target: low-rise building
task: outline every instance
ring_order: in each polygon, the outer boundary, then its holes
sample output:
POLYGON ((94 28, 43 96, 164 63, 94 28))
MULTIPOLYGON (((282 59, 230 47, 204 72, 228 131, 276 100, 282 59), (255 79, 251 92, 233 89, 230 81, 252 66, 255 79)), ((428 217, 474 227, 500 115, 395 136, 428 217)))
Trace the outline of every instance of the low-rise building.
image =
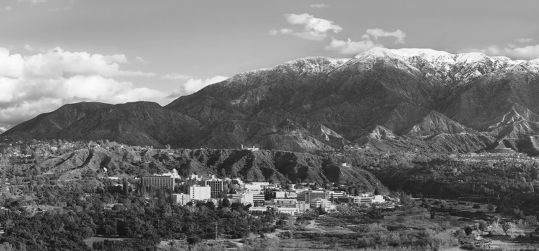
POLYGON ((206 200, 211 198, 211 187, 209 186, 204 186, 194 185, 189 187, 189 191, 190 199, 193 200, 206 200))
POLYGON ((246 192, 241 194, 240 203, 244 205, 248 205, 249 204, 254 205, 253 194, 253 193, 246 192))
POLYGON ((364 196, 356 196, 354 197, 353 198, 353 203, 358 205, 371 204, 374 197, 368 196, 370 197, 364 196))
POLYGON ((272 201, 274 205, 279 207, 283 206, 296 207, 297 200, 296 199, 280 198, 276 198, 272 200, 272 201))
POLYGON ((278 207, 276 208, 277 212, 282 213, 290 214, 291 215, 296 215, 294 214, 298 213, 298 209, 295 207, 278 207))
POLYGON ((169 176, 143 176, 142 179, 142 184, 144 187, 151 188, 161 188, 173 190, 175 185, 175 179, 169 176))
POLYGON ((386 201, 382 195, 375 195, 372 200, 372 203, 379 204, 385 203, 386 201))
POLYGON ((275 198, 295 198, 293 199, 297 198, 297 193, 293 192, 285 191, 278 191, 276 192, 275 193, 275 198))
POLYGON ((173 203, 175 203, 183 206, 184 205, 191 201, 191 196, 188 194, 172 194, 172 199, 173 203))
POLYGON ((305 201, 297 201, 296 206, 297 209, 299 213, 303 213, 311 209, 310 206, 310 204, 306 204, 305 201))
POLYGON ((269 182, 253 182, 249 183, 245 183, 244 185, 244 188, 249 191, 260 191, 269 186, 269 182))
POLYGON ((297 200, 300 201, 305 201, 305 203, 310 204, 317 199, 328 199, 329 197, 329 193, 323 190, 307 190, 309 191, 305 191, 297 196, 297 200))
POLYGON ((264 194, 254 194, 252 195, 253 197, 253 206, 257 207, 262 206, 264 206, 265 201, 265 197, 264 194))
POLYGON ((242 195, 240 194, 227 194, 227 198, 229 199, 230 203, 241 203, 241 199, 242 195))

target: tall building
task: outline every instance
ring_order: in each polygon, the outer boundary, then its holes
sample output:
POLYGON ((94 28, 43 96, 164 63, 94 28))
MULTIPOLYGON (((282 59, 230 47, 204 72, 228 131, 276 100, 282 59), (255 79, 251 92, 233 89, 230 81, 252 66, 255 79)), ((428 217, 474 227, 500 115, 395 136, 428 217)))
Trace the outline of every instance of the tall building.
POLYGON ((207 186, 202 186, 194 185, 189 187, 189 191, 190 199, 193 200, 206 200, 211 198, 211 187, 207 186))
POLYGON ((205 182, 205 185, 211 187, 211 197, 214 198, 218 198, 221 193, 224 189, 224 182, 221 180, 214 179, 210 180, 206 180, 205 182))
POLYGON ((142 180, 142 184, 144 187, 159 188, 163 188, 173 190, 175 185, 175 179, 169 176, 144 176, 140 179, 142 180))

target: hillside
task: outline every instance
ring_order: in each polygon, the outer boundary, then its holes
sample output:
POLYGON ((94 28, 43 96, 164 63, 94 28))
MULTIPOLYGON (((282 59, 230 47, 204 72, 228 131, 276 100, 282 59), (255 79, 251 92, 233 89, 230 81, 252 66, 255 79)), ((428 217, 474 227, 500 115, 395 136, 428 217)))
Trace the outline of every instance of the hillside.
POLYGON ((164 107, 156 105, 142 108, 136 103, 110 106, 113 112, 103 108, 83 113, 76 109, 71 119, 64 119, 67 105, 54 112, 34 118, 5 132, 3 136, 19 138, 62 138, 78 140, 103 138, 136 145, 152 145, 158 147, 168 144, 177 147, 237 148, 241 145, 256 145, 262 148, 306 152, 329 151, 348 146, 400 145, 403 141, 416 142, 420 150, 451 152, 479 151, 502 139, 522 139, 539 133, 539 83, 539 60, 525 61, 513 61, 504 57, 489 57, 479 53, 454 54, 426 49, 393 49, 375 48, 350 59, 333 59, 321 57, 305 58, 283 63, 274 67, 241 73, 219 83, 211 85, 191 95, 180 97, 164 107))
POLYGON ((97 147, 78 149, 44 161, 38 165, 41 170, 49 174, 57 175, 60 180, 72 180, 100 174, 115 175, 139 175, 156 173, 169 172, 174 168, 178 170, 179 174, 185 176, 192 174, 205 175, 212 174, 229 177, 240 177, 244 180, 251 181, 270 181, 276 183, 314 182, 320 184, 334 182, 347 185, 350 181, 366 191, 374 191, 375 187, 383 191, 388 191, 371 173, 363 169, 349 165, 343 166, 340 160, 334 157, 323 157, 306 153, 261 150, 257 151, 222 149, 192 149, 158 150, 134 147, 127 147, 121 148, 117 147, 97 147))

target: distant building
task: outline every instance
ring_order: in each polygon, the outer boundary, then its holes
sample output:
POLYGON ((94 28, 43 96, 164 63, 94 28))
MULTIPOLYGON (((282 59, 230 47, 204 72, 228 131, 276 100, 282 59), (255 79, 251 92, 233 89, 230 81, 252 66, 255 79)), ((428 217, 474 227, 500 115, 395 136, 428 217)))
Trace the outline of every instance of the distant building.
POLYGON ((242 145, 241 144, 241 149, 244 150, 257 151, 260 149, 254 146, 250 147, 242 145))
POLYGON ((343 191, 329 191, 328 193, 330 197, 333 196, 335 198, 339 197, 343 197, 345 196, 345 192, 343 191))
POLYGON ((275 198, 292 198, 296 199, 297 197, 297 193, 293 192, 283 191, 278 191, 276 192, 275 193, 275 198))
POLYGON ((193 200, 206 200, 211 198, 211 187, 209 186, 202 186, 194 185, 189 187, 189 191, 190 199, 193 200))
POLYGON ((211 187, 211 197, 214 198, 218 198, 223 191, 224 189, 224 182, 221 180, 214 179, 210 180, 206 180, 205 182, 205 185, 211 187))
POLYGON ((372 203, 378 204, 385 203, 386 201, 382 195, 375 195, 372 200, 372 203))
POLYGON ((350 204, 354 203, 353 197, 345 196, 341 196, 343 197, 338 197, 334 198, 334 201, 336 201, 340 203, 343 203, 350 204))
POLYGON ((142 184, 144 187, 159 188, 163 188, 173 190, 175 185, 175 179, 169 176, 143 176, 142 179, 142 184))
POLYGON ((264 194, 254 194, 252 195, 253 199, 253 203, 255 207, 263 206, 265 202, 265 198, 264 194))
POLYGON ((295 207, 279 207, 275 209, 280 213, 284 213, 292 215, 295 215, 298 211, 299 210, 295 207))
POLYGON ((250 182, 252 183, 248 183, 244 184, 245 189, 251 191, 260 191, 269 186, 269 182, 250 182))
POLYGON ((241 203, 242 194, 227 194, 227 197, 231 203, 241 203))
POLYGON ((191 174, 188 178, 188 179, 193 180, 199 181, 203 180, 203 177, 195 174, 191 174))
POLYGON ((182 206, 187 204, 187 203, 191 201, 191 196, 188 194, 172 194, 172 199, 173 203, 177 204, 182 205, 182 206))
POLYGON ((355 196, 353 202, 354 204, 361 205, 368 204, 372 204, 373 202, 374 197, 368 196, 355 196))
POLYGON ((297 201, 296 206, 297 209, 299 213, 303 213, 306 212, 306 211, 311 209, 310 206, 310 204, 306 204, 305 201, 297 201))
POLYGON ((176 169, 173 169, 172 172, 169 172, 161 174, 160 176, 169 176, 173 178, 180 179, 181 179, 181 175, 180 177, 176 169))
POLYGON ((248 205, 249 204, 254 205, 253 195, 255 194, 249 193, 242 193, 240 199, 240 203, 244 205, 248 205))
POLYGON ((272 200, 275 206, 280 207, 296 207, 297 200, 294 198, 295 199, 277 198, 272 200))
POLYGON ((316 200, 317 199, 328 199, 329 197, 329 193, 323 190, 309 190, 304 192, 299 194, 298 193, 297 200, 301 201, 305 201, 306 204, 311 204, 311 202, 316 200))

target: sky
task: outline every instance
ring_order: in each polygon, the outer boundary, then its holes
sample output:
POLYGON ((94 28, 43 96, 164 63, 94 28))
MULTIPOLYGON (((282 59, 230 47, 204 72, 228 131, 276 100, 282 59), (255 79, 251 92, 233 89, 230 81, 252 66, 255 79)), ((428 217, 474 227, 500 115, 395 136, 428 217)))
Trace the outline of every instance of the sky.
POLYGON ((0 132, 42 113, 52 111, 65 104, 87 101, 122 103, 143 100, 166 105, 178 97, 191 94, 206 86, 245 71, 271 67, 287 61, 310 56, 325 56, 335 58, 350 58, 374 47, 397 48, 428 48, 456 53, 473 51, 525 60, 539 58, 539 1, 457 0, 450 1, 426 0, 382 0, 370 1, 350 0, 328 1, 289 0, 267 1, 241 0, 188 1, 180 0, 0 0, 0 132))

